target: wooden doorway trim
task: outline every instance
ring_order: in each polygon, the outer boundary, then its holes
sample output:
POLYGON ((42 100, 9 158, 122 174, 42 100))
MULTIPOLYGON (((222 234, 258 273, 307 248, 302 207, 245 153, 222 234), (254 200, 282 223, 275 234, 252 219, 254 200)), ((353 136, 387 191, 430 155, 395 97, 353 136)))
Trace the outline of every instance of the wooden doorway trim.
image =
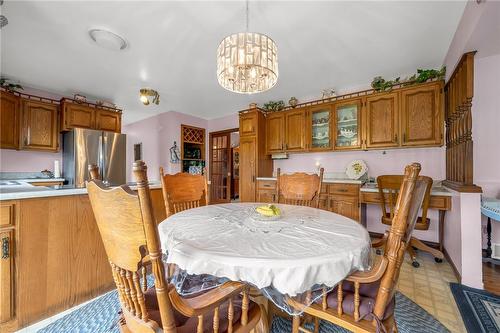
POLYGON ((225 130, 210 132, 209 135, 209 169, 210 191, 210 203, 219 203, 230 202, 231 198, 232 177, 231 170, 232 161, 231 144, 231 138, 230 134, 235 132, 239 132, 239 128, 234 128, 225 130), (227 136, 227 169, 226 188, 225 199, 220 199, 215 191, 218 191, 221 185, 214 181, 214 177, 213 173, 214 169, 214 158, 213 153, 214 137, 219 137, 222 136, 227 136))

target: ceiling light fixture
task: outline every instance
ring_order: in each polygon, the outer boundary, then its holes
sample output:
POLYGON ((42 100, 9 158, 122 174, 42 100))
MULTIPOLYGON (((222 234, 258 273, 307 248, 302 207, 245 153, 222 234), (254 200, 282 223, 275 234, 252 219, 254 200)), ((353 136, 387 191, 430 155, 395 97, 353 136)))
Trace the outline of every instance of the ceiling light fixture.
POLYGON ((110 31, 101 29, 92 29, 88 31, 90 37, 95 43, 104 48, 117 51, 124 50, 128 45, 124 38, 110 31))
POLYGON ((262 92, 270 89, 277 83, 278 77, 278 66, 277 47, 273 40, 267 36, 261 33, 249 32, 249 5, 248 0, 246 2, 246 32, 232 34, 224 38, 218 47, 217 54, 217 76, 219 84, 224 88, 232 92, 249 94, 262 92))
POLYGON ((144 105, 148 105, 151 103, 158 105, 159 105, 160 101, 160 96, 158 92, 152 89, 142 88, 144 89, 140 89, 140 100, 144 105))

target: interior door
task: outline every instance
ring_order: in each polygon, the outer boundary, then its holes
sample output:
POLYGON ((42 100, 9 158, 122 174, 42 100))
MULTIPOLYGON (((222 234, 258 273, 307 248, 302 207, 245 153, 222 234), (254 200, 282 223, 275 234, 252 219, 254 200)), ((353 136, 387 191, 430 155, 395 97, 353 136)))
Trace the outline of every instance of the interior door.
POLYGON ((215 133, 211 134, 210 146, 211 148, 210 161, 211 197, 211 203, 221 203, 230 202, 231 196, 231 172, 232 156, 230 138, 230 132, 224 133, 215 133))

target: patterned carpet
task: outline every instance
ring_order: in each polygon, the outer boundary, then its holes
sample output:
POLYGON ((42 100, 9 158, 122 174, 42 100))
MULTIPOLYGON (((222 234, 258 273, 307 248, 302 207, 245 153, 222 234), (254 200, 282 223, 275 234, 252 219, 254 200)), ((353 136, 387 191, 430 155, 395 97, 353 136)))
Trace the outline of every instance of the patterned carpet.
MULTIPOLYGON (((67 315, 38 331, 40 333, 118 333, 119 330, 116 324, 117 314, 119 310, 119 304, 116 291, 112 291, 67 315)), ((399 292, 396 295, 396 305, 395 314, 399 332, 404 333, 434 333, 449 332, 444 326, 431 315, 408 298, 399 292)), ((286 333, 291 332, 291 321, 279 317, 275 317, 272 324, 271 333, 286 333)), ((320 333, 343 333, 348 331, 326 322, 321 322, 320 327, 320 333)))
POLYGON ((483 290, 475 289, 456 283, 451 283, 450 287, 463 318, 465 326, 467 327, 468 332, 481 333, 500 333, 500 297, 494 295, 483 290))

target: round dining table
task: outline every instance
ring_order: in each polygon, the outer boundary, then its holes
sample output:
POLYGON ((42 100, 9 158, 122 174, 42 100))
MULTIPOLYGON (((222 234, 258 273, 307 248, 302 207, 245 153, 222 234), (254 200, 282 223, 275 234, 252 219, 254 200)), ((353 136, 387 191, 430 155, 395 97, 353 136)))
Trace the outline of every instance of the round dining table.
POLYGON ((279 307, 285 310, 286 297, 295 297, 319 286, 333 287, 353 271, 370 269, 371 260, 371 244, 368 232, 361 224, 349 218, 327 211, 309 207, 276 204, 281 213, 279 217, 264 217, 255 210, 263 203, 230 203, 205 206, 187 210, 174 214, 158 225, 162 249, 166 256, 166 263, 174 264, 182 271, 192 276, 212 276, 219 279, 245 282, 258 289, 279 307))

